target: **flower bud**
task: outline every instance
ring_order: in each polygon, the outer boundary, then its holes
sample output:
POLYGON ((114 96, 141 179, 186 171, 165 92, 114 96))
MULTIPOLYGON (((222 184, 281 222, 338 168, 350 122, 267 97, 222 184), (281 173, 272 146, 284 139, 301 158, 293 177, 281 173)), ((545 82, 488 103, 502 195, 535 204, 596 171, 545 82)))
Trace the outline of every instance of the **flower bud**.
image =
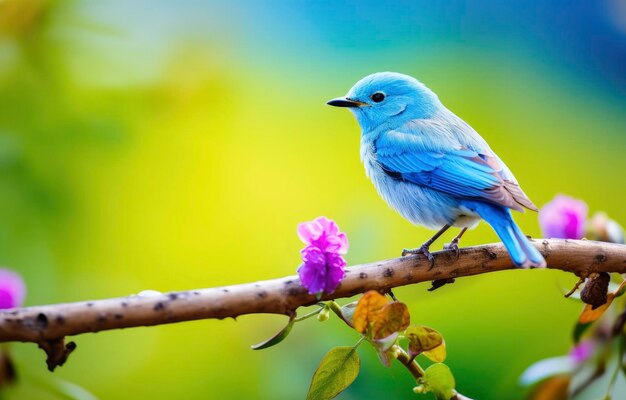
POLYGON ((423 385, 419 385, 415 387, 414 386, 413 391, 414 393, 419 394, 427 393, 427 390, 425 386, 423 385))
POLYGON ((320 322, 323 322, 328 320, 330 311, 328 307, 326 305, 317 316, 317 320, 320 322))
POLYGON ((609 218, 606 213, 598 212, 594 214, 589 225, 588 232, 589 237, 595 240, 620 244, 624 244, 624 232, 622 227, 615 221, 609 218))

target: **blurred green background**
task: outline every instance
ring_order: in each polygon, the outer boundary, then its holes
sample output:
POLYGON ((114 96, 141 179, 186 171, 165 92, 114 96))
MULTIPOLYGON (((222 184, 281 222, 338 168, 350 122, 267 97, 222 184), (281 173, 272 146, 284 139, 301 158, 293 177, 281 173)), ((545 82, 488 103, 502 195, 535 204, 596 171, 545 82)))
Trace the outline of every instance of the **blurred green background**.
MULTIPOLYGON (((623 173, 626 169, 626 7, 623 0, 538 3, 489 1, 468 3, 347 1, 337 2, 86 1, 0 0, 0 263, 21 272, 28 285, 27 305, 121 296, 147 289, 166 291, 233 284, 294 274, 300 262, 296 224, 323 215, 335 219, 350 239, 349 265, 398 256, 402 248, 418 245, 433 233, 410 225, 384 204, 365 175, 359 160, 359 128, 350 113, 325 106, 325 100, 344 94, 363 75, 388 69, 414 75, 436 92, 445 104, 479 131, 512 169, 532 200, 541 206, 559 192, 587 200, 591 210, 601 210, 625 224, 623 173)), ((32 344, 11 344, 21 383, 6 395, 11 399, 63 399, 51 389, 70 381, 102 399, 232 398, 303 399, 320 358, 332 346, 354 344, 358 336, 336 320, 321 324, 312 319, 297 325, 288 339, 276 348, 255 352, 248 347, 272 335, 286 321, 282 316, 256 315, 221 321, 204 321, 77 336, 78 349, 66 365, 51 374, 45 369, 44 354, 32 344)), ((508 271, 462 279, 435 292, 427 292, 428 284, 399 288, 394 293, 410 307, 413 322, 433 326, 446 336, 450 364, 462 394, 481 399, 518 399, 525 395, 516 380, 531 362, 567 352, 580 304, 563 298, 561 288, 573 285, 573 277, 557 271, 508 271)), ((341 399, 415 398, 411 376, 400 367, 383 368, 371 348, 361 347, 362 371, 341 399)), ((464 237, 465 246, 497 241, 494 232, 482 225, 464 237)), ((515 216, 526 234, 540 236, 536 213, 515 216)))

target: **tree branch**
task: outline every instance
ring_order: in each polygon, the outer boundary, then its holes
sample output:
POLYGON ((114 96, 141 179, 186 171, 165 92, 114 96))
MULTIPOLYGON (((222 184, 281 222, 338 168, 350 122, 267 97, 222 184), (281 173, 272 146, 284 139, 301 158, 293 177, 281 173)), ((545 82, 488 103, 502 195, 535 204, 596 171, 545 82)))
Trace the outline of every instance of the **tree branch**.
MULTIPOLYGON (((240 315, 255 313, 268 313, 292 315, 298 307, 311 305, 319 301, 301 286, 297 275, 284 278, 230 286, 167 293, 150 296, 133 295, 119 298, 39 306, 5 310, 0 310, 0 342, 18 341, 38 343, 48 354, 50 368, 63 363, 75 345, 71 342, 63 346, 64 337, 90 332, 141 326, 149 326, 200 319, 236 317, 240 315)), ((323 300, 348 297, 370 290, 387 291, 395 287, 422 282, 467 276, 515 268, 502 243, 463 248, 457 261, 454 251, 442 251, 434 253, 435 267, 430 269, 428 260, 421 255, 398 258, 346 268, 346 277, 335 292, 326 296, 323 300)), ((602 242, 561 240, 533 240, 546 259, 549 268, 560 269, 584 278, 592 272, 609 272, 626 273, 626 246, 602 242)))

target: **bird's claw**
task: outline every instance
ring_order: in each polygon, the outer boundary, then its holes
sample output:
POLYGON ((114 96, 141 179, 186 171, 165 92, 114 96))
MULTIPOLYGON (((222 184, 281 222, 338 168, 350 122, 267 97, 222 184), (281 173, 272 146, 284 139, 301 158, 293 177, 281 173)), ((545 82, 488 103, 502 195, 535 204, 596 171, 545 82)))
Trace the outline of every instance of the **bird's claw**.
POLYGON ((430 268, 431 270, 434 266, 434 256, 430 253, 429 248, 428 246, 424 245, 421 246, 421 247, 413 249, 403 249, 402 254, 403 257, 410 254, 421 254, 423 255, 429 260, 430 264, 430 268))
POLYGON ((450 243, 444 244, 444 250, 447 250, 454 251, 456 255, 456 260, 458 260, 460 256, 460 249, 458 245, 458 242, 453 241, 450 243))

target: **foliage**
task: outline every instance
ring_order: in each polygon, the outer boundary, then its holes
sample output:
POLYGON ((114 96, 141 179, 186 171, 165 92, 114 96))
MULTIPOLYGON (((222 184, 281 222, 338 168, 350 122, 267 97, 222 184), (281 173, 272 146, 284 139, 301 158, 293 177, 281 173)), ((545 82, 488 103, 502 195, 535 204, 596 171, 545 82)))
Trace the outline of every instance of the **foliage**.
MULTIPOLYGON (((252 348, 261 349, 277 344, 284 339, 295 322, 302 321, 316 315, 325 315, 330 309, 348 326, 361 335, 354 347, 337 347, 330 350, 324 357, 314 375, 306 399, 331 399, 347 388, 357 377, 360 365, 357 347, 364 342, 370 343, 384 365, 388 367, 394 359, 402 363, 413 376, 417 385, 413 388, 415 393, 431 393, 439 400, 449 400, 456 397, 454 377, 448 366, 443 363, 446 357, 446 346, 442 335, 431 327, 410 324, 410 315, 407 307, 404 303, 389 300, 377 291, 368 291, 358 301, 341 306, 334 301, 319 304, 318 309, 300 318, 291 318, 287 326, 270 339, 252 348), (424 370, 416 359, 420 354, 434 363, 424 370)), ((317 320, 327 321, 326 316, 317 320)))
POLYGON ((322 360, 311 381, 311 384, 307 396, 307 400, 320 400, 333 398, 350 385, 357 377, 360 365, 360 360, 355 347, 335 347, 328 352, 322 360))
MULTIPOLYGON (((534 400, 550 399, 554 400, 587 398, 601 395, 607 400, 612 398, 613 394, 623 394, 626 390, 626 298, 622 297, 626 290, 626 279, 619 275, 619 283, 611 283, 611 276, 607 273, 592 273, 580 279, 586 283, 579 295, 571 291, 566 296, 578 302, 585 302, 572 332, 574 345, 568 355, 554 357, 538 361, 529 367, 520 378, 522 384, 531 388, 529 397, 534 400)), ((569 216, 570 231, 573 239, 586 227, 587 235, 596 239, 610 242, 623 243, 624 235, 622 227, 603 213, 596 213, 591 222, 586 220, 586 205, 578 200, 561 196, 552 202, 551 208, 548 212, 552 225, 548 228, 560 232, 567 232, 554 221, 568 219, 556 214, 560 212, 569 216), (574 207, 579 210, 578 214, 573 212, 574 207), (559 207, 554 206, 560 202, 559 207)))

